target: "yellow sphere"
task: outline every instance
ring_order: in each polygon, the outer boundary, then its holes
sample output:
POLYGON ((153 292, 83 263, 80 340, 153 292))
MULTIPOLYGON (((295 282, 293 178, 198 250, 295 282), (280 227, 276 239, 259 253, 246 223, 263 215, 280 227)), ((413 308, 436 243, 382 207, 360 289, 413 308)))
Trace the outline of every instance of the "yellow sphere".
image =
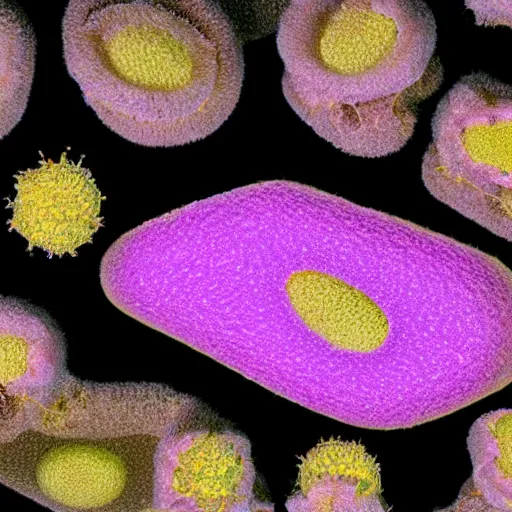
POLYGON ((104 506, 112 502, 121 495, 126 485, 127 475, 125 464, 121 458, 109 450, 97 446, 78 444, 59 446, 50 450, 43 456, 38 465, 36 475, 38 484, 41 490, 47 497, 64 506, 79 509, 90 509, 104 506))

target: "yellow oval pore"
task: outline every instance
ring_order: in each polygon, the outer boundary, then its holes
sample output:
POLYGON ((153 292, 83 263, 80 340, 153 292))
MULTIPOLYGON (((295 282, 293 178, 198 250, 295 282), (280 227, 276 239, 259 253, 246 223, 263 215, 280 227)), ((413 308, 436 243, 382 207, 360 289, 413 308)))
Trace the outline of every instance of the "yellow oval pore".
POLYGON ((0 384, 5 386, 21 377, 26 373, 28 365, 28 346, 26 342, 23 338, 5 334, 0 335, 0 384))
POLYGON ((505 414, 499 418, 495 425, 494 434, 495 434, 500 452, 500 456, 497 460, 496 463, 498 467, 505 476, 509 478, 512 477, 512 414, 505 414))
POLYGON ((398 32, 397 27, 393 19, 373 11, 353 8, 342 7, 338 11, 331 15, 325 23, 320 35, 319 50, 321 59, 326 66, 335 72, 346 75, 358 74, 374 68, 394 49, 397 40, 398 32))
POLYGON ((386 317, 381 309, 365 294, 341 280, 327 274, 314 271, 303 271, 292 274, 288 280, 286 286, 287 293, 293 307, 308 327, 336 347, 364 353, 372 351, 381 346, 389 333, 389 325, 386 317))
POLYGON ((60 446, 50 450, 43 456, 38 465, 36 475, 38 484, 41 490, 47 497, 64 506, 79 509, 91 509, 107 505, 119 497, 122 493, 126 485, 127 475, 125 464, 121 458, 109 450, 97 446, 78 444, 60 446))
POLYGON ((165 30, 144 25, 142 26, 129 26, 116 33, 105 45, 108 58, 114 70, 119 77, 126 81, 143 88, 164 91, 176 90, 185 86, 192 81, 193 73, 193 63, 188 48, 165 30))
POLYGON ((465 129, 462 138, 463 144, 468 154, 473 161, 477 163, 483 163, 497 168, 503 172, 508 173, 512 171, 512 121, 505 121, 490 125, 474 125, 465 129))

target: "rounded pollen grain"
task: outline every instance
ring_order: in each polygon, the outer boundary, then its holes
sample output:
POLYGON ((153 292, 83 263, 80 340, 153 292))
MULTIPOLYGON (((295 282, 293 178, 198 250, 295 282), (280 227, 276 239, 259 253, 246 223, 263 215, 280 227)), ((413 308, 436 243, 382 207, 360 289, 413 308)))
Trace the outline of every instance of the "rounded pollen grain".
POLYGON ((434 55, 436 36, 436 24, 431 11, 423 0, 292 0, 281 18, 278 34, 278 49, 285 66, 282 84, 284 94, 291 107, 319 135, 343 151, 357 156, 378 157, 399 151, 408 141, 414 130, 418 104, 436 91, 442 81, 443 69, 434 55))
POLYGON ((28 347, 27 343, 23 338, 6 334, 0 334, 0 385, 5 386, 11 382, 16 380, 21 377, 26 373, 28 366, 28 347))
POLYGON ((352 75, 364 72, 373 68, 394 49, 397 37, 397 28, 393 19, 370 10, 347 8, 342 5, 342 8, 328 19, 321 32, 319 48, 320 55, 325 65, 337 73, 352 75))
POLYGON ((107 127, 131 142, 152 147, 167 147, 187 144, 204 138, 215 132, 233 112, 240 96, 244 70, 242 50, 229 20, 215 0, 190 0, 154 2, 110 0, 70 0, 63 21, 64 54, 68 71, 82 89, 85 100, 107 127))
POLYGON ((208 433, 200 436, 194 440, 192 446, 178 456, 179 465, 174 471, 172 479, 173 489, 184 496, 194 498, 199 509, 207 511, 214 511, 222 509, 222 504, 226 502, 236 500, 237 492, 244 474, 244 466, 242 457, 238 454, 232 442, 220 435, 208 433))
POLYGON ((15 230, 28 241, 30 251, 34 246, 45 250, 50 255, 62 256, 66 254, 75 255, 78 247, 92 241, 92 237, 101 226, 100 208, 103 198, 89 172, 81 167, 81 162, 74 164, 66 159, 66 154, 62 154, 60 161, 56 163, 51 160, 41 162, 40 168, 22 172, 15 176, 17 182, 15 186, 17 193, 14 201, 7 206, 14 211, 10 224, 10 229, 15 230))
POLYGON ((302 458, 299 468, 299 483, 302 494, 307 495, 312 488, 326 477, 353 479, 357 481, 356 494, 361 495, 377 494, 381 492, 380 468, 373 457, 367 453, 365 447, 355 442, 344 442, 339 440, 331 439, 327 441, 322 441, 302 458))
POLYGON ((53 449, 46 453, 39 463, 36 474, 39 487, 44 494, 58 503, 68 507, 87 510, 104 506, 116 500, 122 493, 126 485, 127 475, 125 465, 121 458, 106 449, 89 445, 76 444, 78 445, 66 445, 53 449))
POLYGON ((335 277, 315 271, 303 271, 292 274, 287 282, 286 289, 293 307, 310 329, 319 334, 334 346, 363 353, 372 351, 380 347, 388 335, 389 327, 386 317, 380 308, 366 295, 335 277))

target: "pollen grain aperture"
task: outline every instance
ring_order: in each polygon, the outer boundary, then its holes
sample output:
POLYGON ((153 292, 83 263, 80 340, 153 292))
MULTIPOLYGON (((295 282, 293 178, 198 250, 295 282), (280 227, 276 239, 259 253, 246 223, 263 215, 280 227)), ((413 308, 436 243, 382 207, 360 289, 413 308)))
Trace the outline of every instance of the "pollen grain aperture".
POLYGON ((289 298, 295 310, 310 329, 323 337, 334 346, 363 353, 373 351, 382 345, 389 332, 389 324, 382 310, 365 294, 341 280, 327 274, 314 271, 305 271, 292 274, 287 283, 286 287, 289 298))
POLYGON ((321 58, 327 67, 338 73, 348 75, 357 74, 374 68, 387 56, 391 53, 395 45, 398 33, 396 24, 393 19, 371 10, 342 7, 328 19, 321 33, 319 48, 321 58))

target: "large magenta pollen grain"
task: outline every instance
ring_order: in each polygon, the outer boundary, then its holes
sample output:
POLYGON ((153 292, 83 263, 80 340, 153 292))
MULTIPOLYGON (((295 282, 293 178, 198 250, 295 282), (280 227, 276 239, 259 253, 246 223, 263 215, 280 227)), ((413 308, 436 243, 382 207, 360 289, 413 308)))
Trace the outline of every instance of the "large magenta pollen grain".
POLYGON ((122 236, 105 254, 101 270, 102 287, 112 302, 123 311, 159 331, 184 342, 278 394, 311 409, 344 422, 365 427, 387 429, 408 427, 444 416, 506 386, 512 379, 512 274, 501 263, 469 247, 406 222, 297 183, 277 181, 248 186, 195 203, 148 222, 122 236), (389 333, 380 347, 365 354, 335 346, 309 327, 292 305, 285 286, 292 274, 304 271, 328 274, 365 295, 383 312, 389 324, 389 333))

